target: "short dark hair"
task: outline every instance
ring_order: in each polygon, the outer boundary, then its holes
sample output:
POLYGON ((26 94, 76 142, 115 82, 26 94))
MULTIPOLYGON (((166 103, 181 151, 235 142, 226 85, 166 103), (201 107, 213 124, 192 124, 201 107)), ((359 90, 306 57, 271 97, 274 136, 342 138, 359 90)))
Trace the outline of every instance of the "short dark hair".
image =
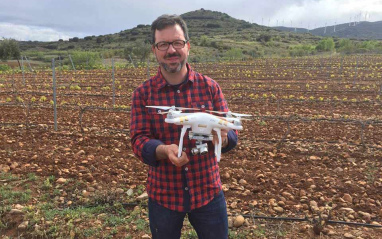
POLYGON ((155 42, 155 31, 158 30, 162 30, 169 26, 173 26, 177 24, 181 27, 184 33, 185 40, 188 41, 189 39, 187 26, 185 22, 180 16, 176 15, 171 15, 165 14, 160 16, 152 23, 151 27, 152 39, 152 44, 156 43, 155 42))

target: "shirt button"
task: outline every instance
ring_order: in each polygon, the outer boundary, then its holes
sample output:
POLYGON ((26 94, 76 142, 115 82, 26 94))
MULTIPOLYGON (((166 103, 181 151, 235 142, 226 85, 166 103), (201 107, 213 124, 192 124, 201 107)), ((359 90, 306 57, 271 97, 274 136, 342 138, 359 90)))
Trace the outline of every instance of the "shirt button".
POLYGON ((184 146, 183 151, 186 151, 186 148, 184 146))
POLYGON ((177 90, 177 93, 180 93, 180 90, 177 90))
POLYGON ((185 187, 185 190, 188 191, 190 189, 187 187, 185 187))
POLYGON ((185 171, 188 171, 188 167, 185 167, 185 171))

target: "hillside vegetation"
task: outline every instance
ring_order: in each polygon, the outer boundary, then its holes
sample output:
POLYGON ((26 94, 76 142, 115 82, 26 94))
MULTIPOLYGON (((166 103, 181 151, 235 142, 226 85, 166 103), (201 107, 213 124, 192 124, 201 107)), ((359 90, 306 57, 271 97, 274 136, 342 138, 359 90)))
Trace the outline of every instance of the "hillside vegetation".
POLYGON ((317 28, 310 30, 303 28, 281 27, 274 27, 274 29, 291 32, 304 33, 308 32, 315 35, 326 37, 333 37, 354 39, 361 40, 382 40, 382 21, 372 22, 368 22, 364 21, 356 23, 354 22, 335 25, 324 27, 317 28))
MULTIPOLYGON (((382 41, 368 41, 341 39, 336 37, 326 38, 308 33, 298 33, 283 31, 273 28, 266 27, 233 18, 226 14, 220 12, 201 9, 181 15, 188 24, 190 40, 192 47, 190 62, 198 62, 246 59, 264 57, 273 57, 304 56, 317 54, 338 52, 345 53, 382 53, 382 41)), ((106 58, 121 58, 125 63, 134 64, 147 62, 148 56, 151 61, 155 60, 150 51, 150 25, 141 24, 131 29, 124 30, 114 34, 95 36, 88 36, 83 38, 73 37, 68 41, 60 40, 56 42, 38 42, 34 41, 20 42, 20 47, 23 55, 25 55, 35 63, 50 63, 53 57, 62 60, 70 67, 69 55, 73 56, 75 65, 85 65, 91 68, 98 64, 104 64, 106 58)))

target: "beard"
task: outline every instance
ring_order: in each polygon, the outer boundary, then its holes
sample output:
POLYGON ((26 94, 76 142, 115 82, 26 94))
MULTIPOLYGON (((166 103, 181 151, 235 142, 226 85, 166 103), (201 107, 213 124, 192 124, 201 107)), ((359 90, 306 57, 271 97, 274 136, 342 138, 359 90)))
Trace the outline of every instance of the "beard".
MULTIPOLYGON (((171 73, 175 73, 180 71, 186 63, 187 61, 187 57, 186 55, 185 59, 178 63, 174 64, 169 64, 162 62, 159 61, 157 57, 157 60, 158 62, 166 72, 171 73)), ((180 57, 180 54, 175 53, 173 54, 168 54, 163 58, 165 59, 176 56, 176 57, 180 57)))

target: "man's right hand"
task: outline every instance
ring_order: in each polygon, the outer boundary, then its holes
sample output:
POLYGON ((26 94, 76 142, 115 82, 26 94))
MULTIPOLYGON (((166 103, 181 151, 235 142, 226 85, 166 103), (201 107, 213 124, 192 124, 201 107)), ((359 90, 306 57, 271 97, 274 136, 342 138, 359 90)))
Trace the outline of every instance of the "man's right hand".
POLYGON ((182 153, 180 157, 178 159, 178 149, 179 149, 178 145, 174 144, 170 144, 172 145, 159 145, 156 150, 156 154, 157 160, 162 160, 166 158, 168 158, 175 166, 180 167, 188 163, 190 161, 189 160, 185 152, 182 151, 182 153))

